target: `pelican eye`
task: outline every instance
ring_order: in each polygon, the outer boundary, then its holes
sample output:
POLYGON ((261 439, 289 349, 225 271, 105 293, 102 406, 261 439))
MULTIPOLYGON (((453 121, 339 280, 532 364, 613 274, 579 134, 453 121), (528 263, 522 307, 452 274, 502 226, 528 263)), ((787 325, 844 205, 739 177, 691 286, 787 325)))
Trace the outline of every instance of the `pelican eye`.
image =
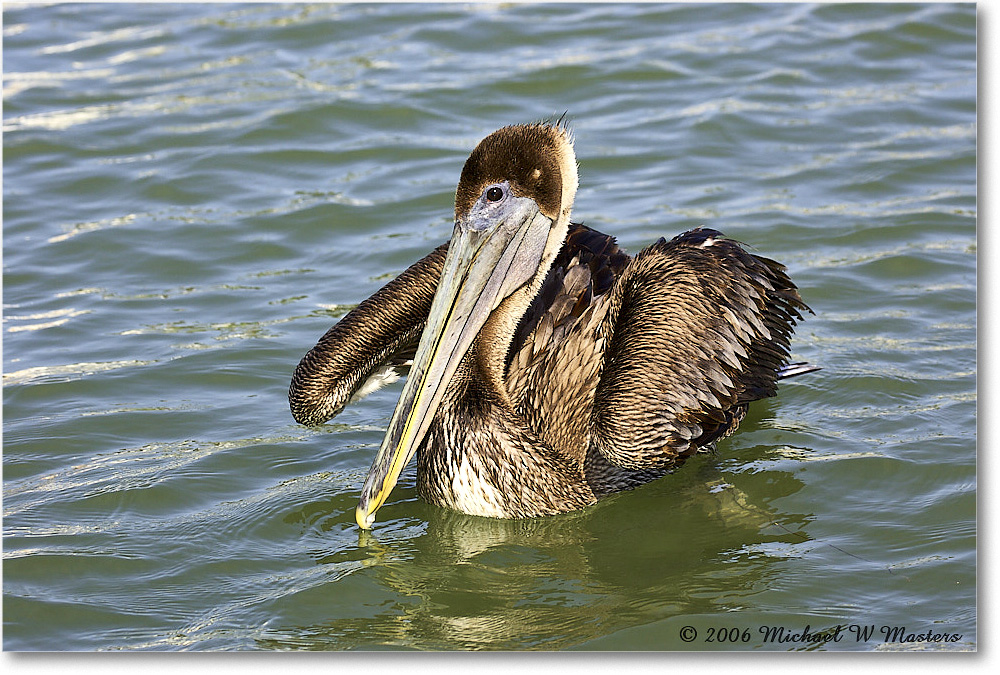
POLYGON ((504 192, 502 188, 497 186, 493 186, 486 190, 485 197, 488 202, 498 202, 502 200, 504 196, 504 192))

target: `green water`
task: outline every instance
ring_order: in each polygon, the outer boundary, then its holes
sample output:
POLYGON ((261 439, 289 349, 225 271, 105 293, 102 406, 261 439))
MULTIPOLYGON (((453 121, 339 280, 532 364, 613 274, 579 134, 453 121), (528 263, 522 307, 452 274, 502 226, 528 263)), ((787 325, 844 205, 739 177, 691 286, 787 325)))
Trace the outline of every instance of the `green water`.
POLYGON ((976 649, 976 17, 974 5, 191 5, 6 6, 3 15, 3 613, 5 650, 466 649, 853 650, 976 649), (825 370, 784 384, 778 397, 754 405, 740 432, 672 475, 574 514, 528 521, 496 521, 455 514, 419 501, 410 466, 370 534, 359 532, 352 514, 401 385, 375 393, 319 429, 297 426, 287 411, 286 388, 297 361, 340 316, 450 235, 454 190, 464 158, 479 139, 498 127, 563 113, 572 120, 582 180, 573 217, 617 237, 633 254, 655 239, 707 224, 786 264, 815 313, 798 328, 792 354, 825 370), (767 627, 829 635, 827 643, 767 640, 767 627))

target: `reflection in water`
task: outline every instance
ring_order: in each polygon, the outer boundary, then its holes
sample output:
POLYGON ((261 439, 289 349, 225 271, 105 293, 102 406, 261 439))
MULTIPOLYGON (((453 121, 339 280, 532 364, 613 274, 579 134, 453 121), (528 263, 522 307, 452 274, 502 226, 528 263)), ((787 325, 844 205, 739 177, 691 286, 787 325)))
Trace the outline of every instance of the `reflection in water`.
MULTIPOLYGON (((688 475, 674 475, 580 511, 553 517, 524 520, 503 520, 475 517, 427 505, 414 499, 412 486, 403 490, 410 515, 385 521, 372 534, 349 527, 352 510, 338 498, 337 524, 327 524, 327 535, 337 535, 345 545, 353 533, 358 545, 317 554, 321 565, 343 565, 360 559, 363 565, 342 582, 365 587, 380 600, 358 603, 354 618, 340 618, 318 625, 271 627, 258 643, 263 648, 333 649, 383 647, 427 649, 558 649, 578 645, 618 629, 678 615, 734 610, 776 574, 774 554, 788 557, 805 536, 791 529, 807 517, 782 513, 757 503, 737 485, 745 477, 734 473, 723 478, 714 461, 690 461, 688 475)), ((771 498, 790 495, 802 485, 787 472, 767 472, 771 498)), ((337 596, 336 582, 323 595, 337 596)))

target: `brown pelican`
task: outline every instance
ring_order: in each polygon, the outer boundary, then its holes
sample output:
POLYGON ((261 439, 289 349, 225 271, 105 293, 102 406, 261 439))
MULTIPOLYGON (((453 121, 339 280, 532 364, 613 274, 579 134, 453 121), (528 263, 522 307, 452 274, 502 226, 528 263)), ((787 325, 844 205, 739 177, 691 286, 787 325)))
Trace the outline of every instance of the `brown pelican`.
POLYGON ((404 467, 416 453, 418 492, 426 501, 472 514, 504 518, 541 516, 583 508, 605 495, 653 480, 736 429, 751 402, 775 394, 778 379, 815 369, 804 364, 787 364, 790 335, 800 310, 809 310, 779 263, 752 254, 712 229, 694 229, 668 241, 661 239, 632 258, 618 249, 614 238, 569 221, 578 182, 576 161, 568 129, 559 122, 504 127, 482 140, 465 163, 457 189, 453 238, 414 264, 335 324, 300 361, 288 392, 292 414, 300 424, 320 424, 340 412, 353 397, 412 356, 409 374, 386 434, 366 480, 355 516, 361 528, 369 529, 404 467))

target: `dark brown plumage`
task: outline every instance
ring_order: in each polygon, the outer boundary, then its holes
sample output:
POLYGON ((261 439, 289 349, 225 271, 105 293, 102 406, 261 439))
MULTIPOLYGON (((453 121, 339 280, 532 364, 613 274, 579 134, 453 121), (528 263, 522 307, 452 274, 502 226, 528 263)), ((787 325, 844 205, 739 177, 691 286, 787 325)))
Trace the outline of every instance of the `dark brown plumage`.
POLYGON ((654 479, 736 429, 751 401, 774 395, 787 360, 793 326, 807 308, 780 263, 754 255, 712 229, 698 229, 658 242, 629 259, 610 237, 568 220, 576 185, 576 164, 568 134, 563 127, 539 124, 503 128, 479 144, 466 163, 456 195, 456 247, 481 246, 479 239, 510 238, 504 249, 477 248, 465 264, 443 244, 348 314, 303 358, 294 375, 288 397, 295 420, 316 425, 337 413, 372 374, 413 354, 422 333, 426 333, 397 412, 365 487, 357 519, 368 528, 406 461, 418 449, 418 491, 427 501, 475 514, 500 517, 528 517, 563 512, 594 503, 600 496, 654 479), (493 282, 477 281, 462 265, 484 265, 493 282), (461 300, 472 285, 493 301, 461 300), (460 310, 475 301, 486 310, 460 310))
POLYGON ((560 156, 561 147, 551 143, 551 127, 543 125, 521 125, 506 128, 507 132, 503 134, 491 134, 474 149, 463 168, 456 194, 455 207, 456 217, 469 211, 487 185, 509 180, 517 194, 529 194, 535 197, 542 213, 554 220, 558 217, 562 198, 562 176, 557 169, 563 160, 560 156))
POLYGON ((354 394, 380 368, 402 363, 411 356, 423 330, 443 266, 448 244, 444 243, 406 270, 349 313, 326 332, 316 345, 303 358, 296 369, 289 392, 290 409, 295 420, 301 424, 314 425, 322 424, 343 410, 354 394))

